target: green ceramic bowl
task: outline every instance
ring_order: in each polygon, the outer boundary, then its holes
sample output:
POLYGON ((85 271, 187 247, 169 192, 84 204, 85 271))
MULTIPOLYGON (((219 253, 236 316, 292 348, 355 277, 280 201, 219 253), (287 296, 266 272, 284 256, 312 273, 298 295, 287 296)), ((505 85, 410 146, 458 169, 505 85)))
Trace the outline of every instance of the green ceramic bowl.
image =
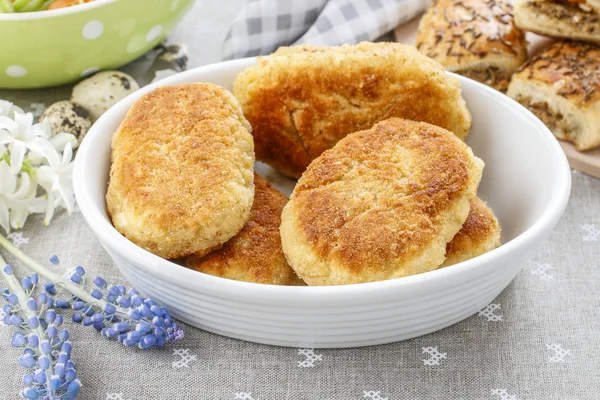
POLYGON ((0 14, 0 88, 35 88, 53 86, 74 81, 102 69, 111 69, 121 66, 143 54, 165 38, 183 16, 194 0, 97 0, 86 4, 61 9, 28 13, 0 14))

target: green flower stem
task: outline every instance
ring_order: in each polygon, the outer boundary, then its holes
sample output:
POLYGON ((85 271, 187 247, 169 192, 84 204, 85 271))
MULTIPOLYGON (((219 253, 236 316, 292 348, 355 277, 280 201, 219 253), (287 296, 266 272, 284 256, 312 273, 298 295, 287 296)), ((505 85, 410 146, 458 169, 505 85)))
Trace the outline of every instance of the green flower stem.
MULTIPOLYGON (((105 300, 101 300, 96 299, 82 287, 73 283, 48 269, 32 259, 11 243, 7 238, 0 234, 0 246, 4 247, 5 249, 32 270, 47 280, 52 282, 59 287, 65 288, 72 294, 85 302, 98 307, 99 307, 102 311, 107 303, 105 300)), ((116 314, 127 315, 127 310, 117 305, 113 305, 116 307, 116 314)))
MULTIPOLYGON (((4 272, 4 267, 7 263, 0 254, 0 268, 5 281, 6 281, 10 292, 16 295, 18 299, 18 302, 21 306, 21 311, 25 316, 25 324, 30 317, 38 317, 37 313, 29 309, 26 305, 28 300, 28 296, 17 279, 14 273, 9 275, 4 272)), ((41 324, 38 324, 38 328, 32 329, 38 336, 39 340, 38 349, 41 355, 43 353, 41 347, 42 340, 49 340, 41 324)), ((52 352, 46 355, 50 361, 50 368, 45 370, 46 376, 46 387, 50 389, 50 378, 53 376, 52 365, 54 365, 52 352)))

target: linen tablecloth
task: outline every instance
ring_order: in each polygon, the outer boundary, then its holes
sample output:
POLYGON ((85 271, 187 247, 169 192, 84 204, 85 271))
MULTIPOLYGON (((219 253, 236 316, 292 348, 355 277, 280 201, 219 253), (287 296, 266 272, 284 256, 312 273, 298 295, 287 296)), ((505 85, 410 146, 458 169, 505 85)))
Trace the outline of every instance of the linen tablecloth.
MULTIPOLYGON (((255 400, 353 400, 357 399, 388 400, 412 399, 569 400, 600 399, 600 180, 573 171, 573 192, 565 214, 550 237, 523 267, 522 271, 502 294, 477 314, 462 322, 436 333, 394 344, 357 349, 325 350, 278 348, 230 339, 185 326, 186 339, 163 348, 146 351, 127 348, 103 338, 93 329, 70 324, 74 360, 83 386, 79 399, 134 400, 150 399, 255 400)), ((49 227, 44 227, 39 218, 30 218, 25 229, 11 233, 10 239, 31 256, 42 261, 56 253, 62 263, 54 268, 62 273, 77 265, 83 265, 90 275, 100 274, 113 283, 126 282, 86 225, 80 213, 76 212, 70 217, 60 212, 49 227)), ((227 28, 242 4, 242 0, 203 0, 197 4, 172 36, 172 40, 186 42, 190 47, 190 65, 195 66, 219 60, 227 28)), ((20 351, 9 346, 12 328, 0 326, 0 399, 16 399, 22 386, 21 377, 25 370, 17 363, 20 351)), ((35 111, 59 99, 69 98, 69 86, 41 91, 0 91, 0 98, 14 101, 25 109, 35 111)), ((141 79, 150 60, 148 55, 123 69, 141 79)), ((20 277, 25 272, 16 263, 20 277)))

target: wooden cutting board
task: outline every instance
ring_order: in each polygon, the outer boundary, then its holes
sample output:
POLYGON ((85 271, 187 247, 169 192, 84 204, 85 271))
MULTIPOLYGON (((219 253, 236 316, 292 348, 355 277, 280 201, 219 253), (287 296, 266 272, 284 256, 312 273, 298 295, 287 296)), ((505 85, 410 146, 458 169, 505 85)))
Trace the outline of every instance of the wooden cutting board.
MULTIPOLYGON (((580 171, 586 174, 600 178, 600 147, 584 152, 578 152, 570 142, 558 141, 563 149, 572 168, 580 171)), ((394 36, 396 41, 405 44, 414 45, 416 36, 416 32, 420 18, 420 15, 412 20, 395 29, 394 36)), ((553 39, 527 32, 526 37, 528 44, 528 51, 530 55, 536 55, 542 48, 551 43, 553 39)))

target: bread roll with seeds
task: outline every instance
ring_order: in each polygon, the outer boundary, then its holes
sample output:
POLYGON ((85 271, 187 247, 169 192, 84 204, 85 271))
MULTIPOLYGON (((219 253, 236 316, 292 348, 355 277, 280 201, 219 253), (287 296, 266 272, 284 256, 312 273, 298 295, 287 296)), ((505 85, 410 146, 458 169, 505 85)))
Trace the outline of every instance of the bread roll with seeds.
POLYGON ((254 196, 253 171, 254 157, 251 127, 244 117, 237 101, 228 91, 216 85, 204 83, 196 83, 177 86, 160 87, 144 95, 133 104, 112 140, 112 162, 106 199, 108 212, 116 229, 135 244, 163 258, 176 258, 195 253, 207 252, 224 243, 240 231, 248 219, 254 196))
POLYGON ((597 1, 594 2, 594 8, 587 4, 582 5, 566 1, 561 2, 552 0, 517 0, 514 12, 516 25, 521 29, 544 35, 558 38, 562 38, 585 41, 600 44, 600 12, 597 1))
POLYGON ((191 269, 201 272, 230 279, 256 283, 280 285, 305 285, 298 277, 287 262, 282 250, 279 229, 281 221, 281 213, 287 201, 286 197, 268 184, 263 178, 255 174, 255 196, 249 219, 242 230, 219 249, 207 255, 194 255, 186 257, 183 261, 183 265, 191 269))
POLYGON ((477 197, 471 200, 469 213, 467 218, 460 230, 453 238, 446 248, 446 258, 440 268, 456 264, 471 259, 495 249, 501 245, 501 229, 499 223, 491 209, 480 199, 477 197))
POLYGON ((600 145, 600 46, 583 42, 559 41, 552 44, 525 64, 522 69, 513 76, 507 94, 528 108, 542 120, 553 132, 557 138, 573 142, 578 150, 587 150, 600 145))
POLYGON ((512 74, 526 61, 527 55, 525 36, 514 24, 511 3, 506 0, 436 0, 420 20, 416 40, 416 46, 419 51, 443 65, 446 69, 478 81, 501 91, 506 91, 512 74))
POLYGON ((350 134, 312 162, 300 179, 282 213, 281 235, 283 250, 292 268, 308 285, 335 285, 377 281, 407 276, 436 269, 445 260, 446 246, 461 228, 469 212, 471 199, 475 197, 484 163, 475 156, 467 145, 450 132, 434 125, 395 118, 376 123, 371 129, 350 134))
POLYGON ((414 47, 395 43, 364 43, 332 47, 305 45, 280 48, 268 57, 262 58, 237 76, 234 83, 234 92, 253 128, 257 159, 265 162, 287 175, 298 179, 312 160, 350 133, 372 127, 374 123, 392 117, 401 117, 435 124, 451 131, 461 138, 466 137, 471 126, 471 116, 461 95, 458 81, 447 74, 439 64, 419 53, 414 47))

